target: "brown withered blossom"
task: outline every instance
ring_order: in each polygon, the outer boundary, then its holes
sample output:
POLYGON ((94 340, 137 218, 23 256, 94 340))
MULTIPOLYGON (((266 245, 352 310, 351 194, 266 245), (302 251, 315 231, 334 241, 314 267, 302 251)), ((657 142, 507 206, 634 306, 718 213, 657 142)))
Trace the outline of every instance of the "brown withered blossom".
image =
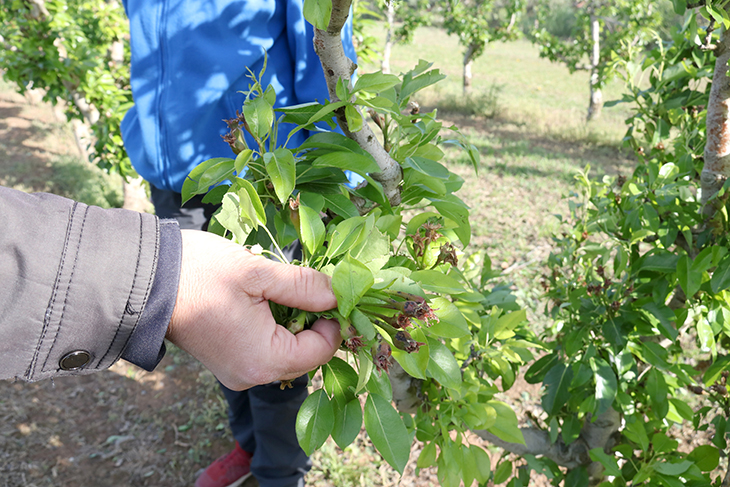
POLYGON ((375 345, 373 352, 373 361, 377 370, 381 372, 384 371, 387 373, 392 363, 392 353, 390 345, 387 342, 381 341, 375 345))
POLYGON ((396 333, 393 338, 393 342, 397 349, 406 351, 407 353, 411 353, 418 352, 421 346, 425 346, 425 343, 414 340, 408 332, 401 330, 396 333))

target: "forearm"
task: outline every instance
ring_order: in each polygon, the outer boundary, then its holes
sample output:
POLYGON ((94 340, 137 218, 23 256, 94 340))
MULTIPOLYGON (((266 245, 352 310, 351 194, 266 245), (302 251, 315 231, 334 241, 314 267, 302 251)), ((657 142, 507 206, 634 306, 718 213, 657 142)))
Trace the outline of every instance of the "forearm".
POLYGON ((142 361, 149 364, 149 356, 162 341, 175 300, 180 263, 179 231, 175 228, 161 234, 160 223, 155 216, 123 210, 104 210, 47 194, 28 194, 0 187, 0 283, 0 365, 0 378, 18 378, 34 380, 74 373, 87 373, 106 368, 119 359, 133 336, 132 343, 142 344, 142 361), (160 276, 161 282, 155 281, 160 255, 161 237, 178 249, 168 254, 160 276), (154 332, 149 336, 140 336, 140 325, 154 332), (156 300, 149 301, 153 289, 163 290, 156 300), (81 365, 80 370, 66 370, 70 365, 81 365), (70 354, 76 358, 63 360, 70 354))

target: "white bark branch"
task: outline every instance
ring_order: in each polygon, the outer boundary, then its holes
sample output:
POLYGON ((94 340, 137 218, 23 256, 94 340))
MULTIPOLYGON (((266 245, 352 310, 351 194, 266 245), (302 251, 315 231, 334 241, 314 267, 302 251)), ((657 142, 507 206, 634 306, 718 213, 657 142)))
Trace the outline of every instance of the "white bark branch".
POLYGON ((704 152, 704 165, 701 174, 701 203, 706 209, 706 213, 714 213, 714 209, 705 207, 710 198, 716 194, 730 175, 730 122, 729 118, 730 106, 730 79, 728 75, 728 61, 730 61, 730 33, 727 29, 722 31, 716 51, 716 61, 710 95, 708 103, 706 120, 707 132, 707 140, 704 152))
MULTIPOLYGON (((326 30, 314 28, 314 47, 322 65, 331 101, 335 102, 340 101, 336 93, 337 80, 341 80, 348 85, 357 65, 345 55, 341 39, 341 31, 348 17, 351 4, 351 0, 333 0, 333 8, 330 22, 326 30)), ((401 192, 402 170, 398 162, 393 159, 380 143, 367 122, 363 122, 363 128, 356 132, 350 131, 343 109, 336 111, 338 123, 345 135, 355 141, 374 158, 380 169, 380 173, 370 174, 374 179, 382 184, 385 195, 391 205, 399 205, 401 200, 401 192)))

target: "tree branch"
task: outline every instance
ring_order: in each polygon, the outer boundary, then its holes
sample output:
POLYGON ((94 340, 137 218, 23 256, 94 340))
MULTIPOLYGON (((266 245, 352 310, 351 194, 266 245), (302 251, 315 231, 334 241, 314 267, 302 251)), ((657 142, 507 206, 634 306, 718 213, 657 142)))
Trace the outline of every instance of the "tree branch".
POLYGON ((586 465, 589 474, 592 479, 601 478, 603 469, 601 464, 590 459, 589 451, 596 448, 601 448, 608 454, 615 444, 620 425, 620 415, 612 407, 592 421, 590 415, 587 416, 578 438, 567 446, 560 437, 555 443, 550 443, 549 432, 536 428, 521 428, 522 433, 525 440, 525 444, 507 442, 485 430, 477 430, 473 432, 498 447, 521 456, 529 454, 548 458, 561 466, 571 469, 586 465))
MULTIPOLYGON (((341 79, 345 83, 350 83, 350 78, 358 66, 345 55, 341 39, 341 31, 349 14, 351 0, 332 0, 333 7, 330 21, 326 30, 314 28, 314 47, 322 65, 331 102, 340 101, 336 93, 337 82, 341 79)), ((374 158, 380 169, 380 173, 370 174, 373 178, 382 184, 386 196, 391 205, 398 205, 401 200, 400 184, 402 179, 402 170, 400 166, 383 147, 366 121, 361 129, 355 132, 350 130, 346 120, 344 108, 336 111, 338 123, 345 135, 355 141, 374 158)))
POLYGON ((710 95, 707 108, 706 124, 707 128, 707 140, 704 152, 704 165, 700 176, 701 184, 701 200, 706 216, 714 213, 715 209, 713 205, 708 205, 709 200, 716 194, 730 175, 730 120, 728 115, 730 110, 730 78, 727 74, 730 57, 730 31, 723 29, 715 52, 717 56, 710 95))

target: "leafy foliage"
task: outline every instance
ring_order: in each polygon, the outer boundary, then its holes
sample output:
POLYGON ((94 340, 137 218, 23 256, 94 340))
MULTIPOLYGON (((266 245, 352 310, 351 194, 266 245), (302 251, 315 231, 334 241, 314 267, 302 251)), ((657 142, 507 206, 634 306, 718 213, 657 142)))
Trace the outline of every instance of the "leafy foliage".
POLYGON ((712 480, 709 472, 718 466, 717 458, 726 453, 726 423, 729 410, 726 385, 730 363, 727 354, 730 302, 727 298, 728 251, 726 193, 722 190, 713 203, 718 212, 705 213, 699 201, 699 177, 706 134, 705 115, 714 63, 712 53, 702 49, 704 36, 693 13, 682 30, 667 44, 659 44, 640 62, 615 56, 615 67, 626 78, 628 92, 621 101, 634 103, 635 113, 627 122, 626 144, 634 149, 640 162, 631 176, 590 181, 587 169, 577 177, 578 191, 570 201, 571 213, 562 236, 555 237, 558 251, 550 255, 550 273, 543 277, 554 326, 546 332, 545 343, 552 352, 533 364, 525 377, 543 382, 547 391, 542 402, 551 424, 559 425, 566 444, 574 436, 575 424, 612 407, 621 413, 626 425, 610 450, 592 450, 590 454, 615 480, 601 485, 720 485, 721 477, 712 480), (715 430, 710 444, 700 445, 690 452, 680 453, 672 436, 674 425, 690 424, 698 431, 715 430), (648 73, 650 86, 647 90, 638 80, 640 73, 648 73))
MULTIPOLYGON (((282 248, 298 238, 303 252, 295 264, 309 266, 331 275, 339 307, 323 314, 339 320, 347 360, 335 358, 323 367, 324 387, 308 398, 300 413, 296 432, 305 451, 317 450, 330 434, 342 449, 354 440, 363 423, 372 441, 385 460, 402 474, 414 436, 428 444, 417 464, 422 468, 438 464, 443 485, 457 485, 461 480, 478 479, 484 483, 490 476, 487 454, 466 442, 465 433, 474 428, 486 429, 510 441, 523 441, 514 412, 493 397, 500 391, 494 381, 501 378, 503 388, 510 388, 519 365, 531 360, 536 342, 526 327, 525 312, 517 308, 510 293, 492 282, 496 276, 486 255, 476 254, 464 259, 461 250, 471 239, 467 206, 454 194, 464 182, 440 163, 444 143, 463 147, 477 162, 478 152, 452 127, 445 129, 434 112, 422 114, 405 110, 414 94, 444 77, 424 61, 400 77, 378 73, 360 75, 354 86, 338 85, 341 102, 278 109, 272 117, 273 92, 253 78, 241 116, 228 122, 231 132, 226 138, 236 154, 235 158, 208 160, 192 171, 183 187, 183 199, 207 192, 206 201, 223 203, 212 222, 210 230, 283 260, 282 248), (318 131, 299 148, 276 147, 274 135, 288 122, 297 125, 293 131, 329 123, 335 109, 346 113, 350 128, 358 123, 356 106, 370 109, 394 158, 400 163, 403 171, 402 206, 392 207, 371 175, 379 167, 359 146, 335 131, 318 131), (387 373, 395 361, 411 376, 420 379, 417 394, 426 402, 411 415, 398 412, 391 403, 395 396, 387 373), (353 187, 344 171, 355 171, 366 181, 353 187), (248 131, 256 141, 256 147, 246 147, 242 131, 248 131), (357 395, 366 395, 363 409, 357 395), (452 139, 444 139, 443 132, 454 134, 452 139)), ((271 305, 277 321, 296 332, 320 315, 271 305)))
POLYGON ((99 166, 126 176, 135 174, 123 147, 120 129, 121 120, 132 101, 129 85, 129 55, 127 37, 127 21, 121 2, 98 0, 49 0, 37 3, 14 0, 3 3, 0 9, 0 37, 4 45, 0 52, 0 62, 4 69, 4 79, 16 83, 20 92, 33 88, 43 90, 45 100, 55 104, 62 99, 65 103, 67 118, 85 119, 91 126, 95 139, 92 157, 99 166))

